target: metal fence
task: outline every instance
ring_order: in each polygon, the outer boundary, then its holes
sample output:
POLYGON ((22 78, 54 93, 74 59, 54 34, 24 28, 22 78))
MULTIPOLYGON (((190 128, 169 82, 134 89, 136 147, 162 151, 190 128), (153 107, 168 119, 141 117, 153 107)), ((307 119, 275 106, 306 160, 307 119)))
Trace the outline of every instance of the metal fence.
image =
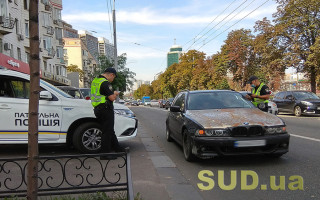
MULTIPOLYGON (((123 153, 95 154, 72 155, 54 156, 40 156, 38 162, 38 196, 44 196, 88 193, 103 192, 127 191, 127 199, 134 199, 132 185, 130 163, 130 153, 123 153), (114 160, 100 160, 101 156, 105 156, 108 155, 116 156, 118 158, 114 160)), ((27 193, 27 158, 12 158, 8 159, 0 159, 0 198, 16 196, 14 197, 25 197, 27 193)))

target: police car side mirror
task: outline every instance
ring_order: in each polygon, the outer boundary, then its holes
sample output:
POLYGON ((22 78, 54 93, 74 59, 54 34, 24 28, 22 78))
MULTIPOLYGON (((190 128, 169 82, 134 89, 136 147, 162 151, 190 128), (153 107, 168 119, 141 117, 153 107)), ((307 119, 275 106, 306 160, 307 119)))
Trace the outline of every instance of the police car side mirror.
POLYGON ((41 91, 40 94, 40 99, 45 100, 51 100, 53 98, 51 93, 47 91, 41 91))

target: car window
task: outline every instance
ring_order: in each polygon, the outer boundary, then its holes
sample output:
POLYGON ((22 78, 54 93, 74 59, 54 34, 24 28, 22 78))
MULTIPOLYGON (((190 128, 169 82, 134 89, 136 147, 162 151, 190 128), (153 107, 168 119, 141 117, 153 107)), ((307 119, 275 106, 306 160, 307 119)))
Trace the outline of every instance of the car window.
POLYGON ((15 99, 16 98, 22 98, 27 99, 29 98, 30 88, 30 83, 28 81, 24 80, 11 80, 12 89, 13 89, 15 99))
POLYGON ((185 94, 183 93, 181 93, 174 102, 173 105, 175 106, 179 106, 181 109, 182 111, 184 108, 185 102, 184 98, 185 100, 185 94))
POLYGON ((276 94, 274 98, 277 99, 283 99, 285 95, 286 92, 280 92, 276 94))
POLYGON ((291 92, 286 92, 286 93, 285 99, 289 100, 287 99, 293 99, 293 96, 291 92))
POLYGON ((90 97, 91 92, 90 89, 86 88, 84 89, 80 89, 80 91, 82 94, 82 95, 84 98, 88 96, 90 97))
POLYGON ((300 91, 302 92, 294 92, 294 97, 299 100, 314 99, 320 99, 318 96, 311 92, 306 92, 300 91))
POLYGON ((0 78, 1 78, 0 85, 0 97, 14 97, 13 92, 11 88, 9 80, 5 78, 1 77, 0 78))
POLYGON ((251 103, 245 99, 243 97, 240 93, 230 92, 224 92, 220 91, 222 92, 213 92, 193 93, 189 94, 188 103, 188 110, 196 110, 217 109, 238 108, 252 108, 254 107, 252 103, 251 103))
POLYGON ((60 89, 52 85, 51 84, 40 79, 40 83, 48 87, 52 90, 58 93, 64 97, 67 98, 74 98, 68 94, 60 89))

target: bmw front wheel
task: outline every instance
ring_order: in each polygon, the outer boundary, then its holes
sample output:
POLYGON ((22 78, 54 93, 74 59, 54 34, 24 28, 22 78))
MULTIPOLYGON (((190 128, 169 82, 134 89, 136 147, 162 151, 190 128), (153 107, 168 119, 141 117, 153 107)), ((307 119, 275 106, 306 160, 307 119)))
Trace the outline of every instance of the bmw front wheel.
POLYGON ((188 130, 184 130, 183 135, 183 149, 185 160, 189 161, 190 162, 194 161, 196 157, 195 158, 195 154, 194 156, 192 152, 192 147, 191 138, 188 132, 186 131, 188 130))

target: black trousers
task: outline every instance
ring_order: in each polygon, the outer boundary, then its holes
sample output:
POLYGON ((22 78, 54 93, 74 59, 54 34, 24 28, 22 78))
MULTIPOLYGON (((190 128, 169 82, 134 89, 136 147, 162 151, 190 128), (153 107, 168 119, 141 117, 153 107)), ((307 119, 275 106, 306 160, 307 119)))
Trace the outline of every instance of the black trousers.
POLYGON ((114 113, 113 109, 106 108, 105 106, 100 106, 100 105, 94 108, 94 113, 98 120, 100 124, 102 129, 101 144, 101 152, 106 153, 119 150, 120 146, 114 130, 114 113))

